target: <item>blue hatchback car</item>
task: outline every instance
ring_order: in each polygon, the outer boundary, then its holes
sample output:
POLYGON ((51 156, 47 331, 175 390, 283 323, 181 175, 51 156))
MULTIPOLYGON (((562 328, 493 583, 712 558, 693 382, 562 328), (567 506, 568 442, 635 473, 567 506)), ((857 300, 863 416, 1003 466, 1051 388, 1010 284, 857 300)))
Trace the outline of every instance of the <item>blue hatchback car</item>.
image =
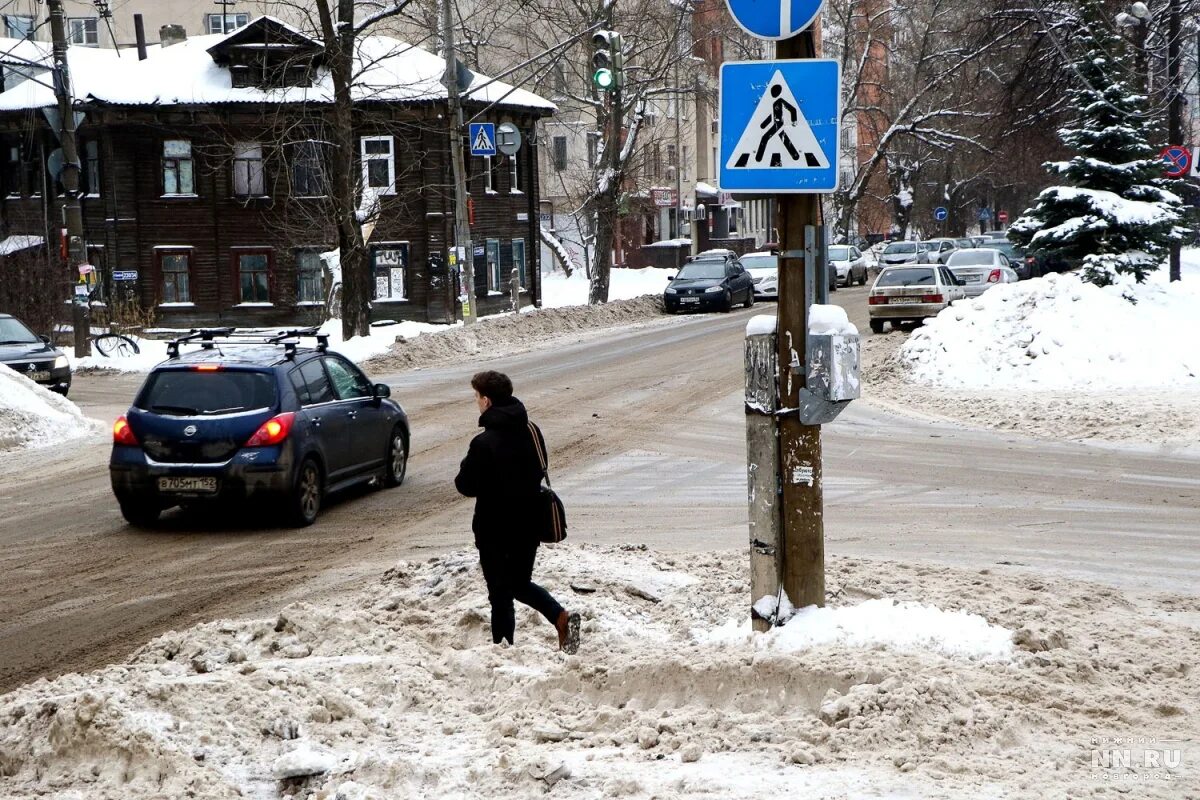
POLYGON ((112 487, 126 521, 137 526, 151 526, 166 508, 245 499, 270 503, 293 525, 306 526, 314 523, 327 493, 372 480, 392 488, 404 482, 411 436, 406 415, 385 384, 372 384, 354 363, 327 348, 327 339, 311 329, 259 336, 223 329, 199 331, 170 343, 169 358, 150 373, 128 412, 116 420, 110 470, 112 487), (316 348, 300 347, 302 337, 316 336, 316 348))

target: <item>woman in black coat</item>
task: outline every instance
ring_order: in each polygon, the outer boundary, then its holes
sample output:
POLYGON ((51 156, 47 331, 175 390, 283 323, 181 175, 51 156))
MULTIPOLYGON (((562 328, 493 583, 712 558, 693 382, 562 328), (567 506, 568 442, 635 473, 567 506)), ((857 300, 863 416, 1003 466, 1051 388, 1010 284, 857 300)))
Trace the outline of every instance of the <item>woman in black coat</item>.
POLYGON ((463 496, 477 498, 472 526, 491 605, 491 626, 493 643, 513 642, 515 628, 514 599, 535 609, 557 628, 560 649, 573 654, 578 647, 580 615, 569 613, 544 589, 531 581, 539 541, 535 532, 536 501, 543 474, 534 437, 538 438, 542 452, 546 452, 540 429, 530 423, 524 405, 514 397, 511 380, 500 372, 486 371, 474 375, 471 382, 480 412, 479 425, 485 429, 473 439, 454 483, 463 496))

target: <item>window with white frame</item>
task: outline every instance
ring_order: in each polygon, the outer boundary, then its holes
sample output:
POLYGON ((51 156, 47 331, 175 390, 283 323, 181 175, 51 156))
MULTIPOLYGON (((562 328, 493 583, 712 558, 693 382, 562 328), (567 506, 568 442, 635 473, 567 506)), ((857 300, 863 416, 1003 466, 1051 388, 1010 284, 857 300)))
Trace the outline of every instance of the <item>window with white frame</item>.
POLYGON ((249 21, 249 13, 232 13, 224 14, 205 14, 205 29, 210 34, 222 34, 231 32, 247 25, 249 21))
POLYGON ((409 259, 409 242, 395 242, 393 243, 382 243, 372 248, 371 256, 375 281, 374 300, 407 300, 407 271, 409 259))
POLYGON ((77 45, 95 47, 99 46, 99 30, 97 17, 68 18, 68 36, 70 44, 77 45))
POLYGON ((158 250, 158 258, 160 274, 160 302, 166 304, 190 303, 190 264, 191 250, 176 251, 158 250))
POLYGON ((296 252, 295 257, 297 273, 297 302, 303 304, 319 304, 325 301, 324 290, 324 270, 323 263, 317 250, 301 250, 296 252))
POLYGON ((527 287, 526 278, 526 264, 525 239, 514 239, 512 242, 512 249, 513 267, 518 270, 520 286, 523 290, 527 287))
POLYGON ((522 193, 519 182, 519 161, 517 153, 508 157, 510 172, 510 193, 518 194, 522 193))
POLYGON ((369 188, 377 194, 395 194, 395 161, 393 136, 363 136, 360 141, 364 188, 369 188))
POLYGON ((494 166, 494 159, 490 156, 483 156, 484 171, 484 185, 485 193, 495 193, 494 166))
POLYGON ((163 195, 194 195, 194 164, 190 140, 164 140, 162 155, 163 195))
POLYGON ((598 162, 600 154, 600 147, 601 135, 599 132, 591 131, 587 133, 587 155, 589 168, 594 168, 598 162))
POLYGON ((264 193, 263 153, 261 144, 256 142, 235 142, 233 149, 233 192, 236 197, 262 197, 264 193))
POLYGON ((5 32, 8 38, 33 40, 35 37, 35 32, 34 17, 22 15, 4 15, 5 32))

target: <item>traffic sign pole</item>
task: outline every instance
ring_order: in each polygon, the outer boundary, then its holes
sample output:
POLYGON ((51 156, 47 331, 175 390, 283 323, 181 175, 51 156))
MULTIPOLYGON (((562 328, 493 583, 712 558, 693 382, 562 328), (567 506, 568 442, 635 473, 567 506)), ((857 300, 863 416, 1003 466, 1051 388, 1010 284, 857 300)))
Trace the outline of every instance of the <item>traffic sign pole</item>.
MULTIPOLYGON (((802 425, 797 412, 779 414, 779 447, 780 523, 783 589, 794 608, 825 605, 822 448, 819 425, 802 425)), ((777 194, 780 255, 777 336, 779 408, 799 409, 799 391, 806 383, 808 297, 817 295, 807 287, 804 260, 806 228, 824 237, 820 216, 821 194, 777 194)), ((816 59, 815 36, 811 27, 797 36, 777 42, 777 58, 816 59)), ((819 262, 812 278, 823 281, 828 265, 819 262)))

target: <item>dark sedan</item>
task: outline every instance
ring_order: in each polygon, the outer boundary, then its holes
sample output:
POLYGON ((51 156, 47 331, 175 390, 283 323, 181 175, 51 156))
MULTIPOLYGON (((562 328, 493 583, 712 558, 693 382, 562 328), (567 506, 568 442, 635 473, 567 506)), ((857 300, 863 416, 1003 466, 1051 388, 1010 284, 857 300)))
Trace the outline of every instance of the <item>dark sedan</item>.
POLYGON ((35 335, 20 321, 8 314, 0 314, 0 363, 62 395, 67 395, 71 384, 71 369, 66 355, 49 344, 49 339, 35 335))
POLYGON ((677 275, 670 278, 670 283, 664 292, 664 305, 668 313, 676 313, 686 310, 710 310, 729 311, 738 303, 750 308, 754 303, 754 286, 752 277, 735 258, 701 258, 686 263, 677 275))

